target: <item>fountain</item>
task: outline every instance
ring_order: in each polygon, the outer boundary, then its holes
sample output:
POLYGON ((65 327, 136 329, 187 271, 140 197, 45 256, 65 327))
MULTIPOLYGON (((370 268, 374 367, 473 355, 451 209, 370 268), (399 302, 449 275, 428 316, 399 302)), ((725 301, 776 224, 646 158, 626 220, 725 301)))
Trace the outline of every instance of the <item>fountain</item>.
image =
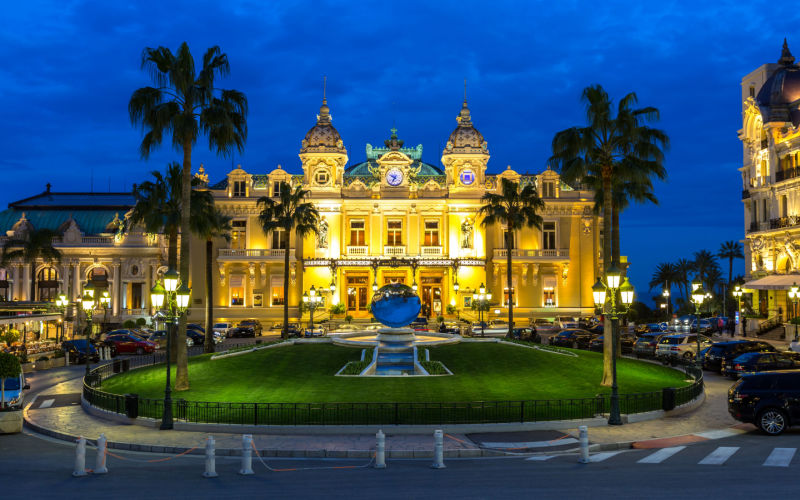
POLYGON ((418 372, 416 360, 415 334, 413 329, 407 327, 419 314, 421 307, 420 299, 410 287, 402 284, 395 283, 386 285, 377 291, 373 297, 371 307, 372 313, 376 319, 390 328, 382 328, 378 330, 376 353, 376 362, 374 368, 374 375, 412 375, 418 372))

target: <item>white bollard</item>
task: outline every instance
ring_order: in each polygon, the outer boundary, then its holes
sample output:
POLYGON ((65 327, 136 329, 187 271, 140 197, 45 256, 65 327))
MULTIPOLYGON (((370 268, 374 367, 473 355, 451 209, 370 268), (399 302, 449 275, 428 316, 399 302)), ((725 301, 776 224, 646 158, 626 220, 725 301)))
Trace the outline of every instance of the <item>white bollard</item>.
POLYGON ((377 442, 376 451, 376 455, 375 468, 380 468, 378 469, 386 468, 385 457, 385 435, 380 429, 376 435, 377 442))
POLYGON ((74 477, 82 477, 87 475, 85 464, 86 444, 86 440, 84 437, 80 437, 77 441, 76 454, 74 468, 72 475, 74 477))
POLYGON ((579 426, 579 434, 580 454, 579 463, 585 464, 590 462, 589 453, 589 447, 588 430, 587 426, 579 426))
POLYGON ((251 475, 255 473, 252 469, 252 446, 253 440, 252 435, 244 434, 242 441, 242 449, 241 468, 238 474, 245 475, 251 475))
POLYGON ((202 476, 208 478, 218 477, 215 468, 215 441, 213 436, 208 436, 205 451, 205 470, 202 476))
POLYGON ((438 469, 445 468, 443 461, 443 430, 436 430, 434 433, 434 461, 431 467, 438 469))
POLYGON ((107 439, 102 432, 97 440, 97 450, 96 465, 93 471, 94 474, 105 474, 109 472, 106 466, 106 455, 107 439))

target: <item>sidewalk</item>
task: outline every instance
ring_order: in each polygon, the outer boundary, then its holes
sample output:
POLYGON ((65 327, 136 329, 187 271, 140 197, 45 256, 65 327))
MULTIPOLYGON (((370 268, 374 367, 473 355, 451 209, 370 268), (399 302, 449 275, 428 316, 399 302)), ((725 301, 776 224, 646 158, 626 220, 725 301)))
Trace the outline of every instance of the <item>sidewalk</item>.
MULTIPOLYGON (((208 432, 175 430, 165 431, 138 425, 129 425, 90 415, 80 405, 81 378, 63 382, 41 391, 25 409, 26 426, 36 432, 71 442, 81 436, 94 440, 103 432, 109 441, 109 448, 160 453, 177 454, 192 448, 191 453, 202 454, 208 432)), ((706 380, 706 401, 698 408, 683 415, 617 426, 589 427, 590 441, 600 449, 640 447, 657 447, 657 440, 666 440, 664 446, 670 446, 673 438, 680 435, 685 442, 706 439, 684 437, 702 434, 721 437, 738 423, 728 415, 726 400, 731 381, 708 373, 706 380)), ((254 443, 261 456, 361 458, 368 457, 375 446, 375 435, 380 425, 361 434, 253 434, 254 443)), ((553 447, 560 438, 577 437, 577 428, 558 431, 483 432, 473 435, 449 433, 445 424, 445 456, 450 457, 477 457, 502 455, 506 453, 535 452, 540 447, 553 447), (519 447, 520 442, 531 445, 519 447)), ((431 433, 392 435, 390 429, 382 429, 387 432, 386 449, 388 458, 419 458, 432 456, 433 438, 431 433)), ((237 455, 241 447, 241 433, 214 432, 218 455, 237 455)), ((561 447, 565 452, 573 447, 561 447)))

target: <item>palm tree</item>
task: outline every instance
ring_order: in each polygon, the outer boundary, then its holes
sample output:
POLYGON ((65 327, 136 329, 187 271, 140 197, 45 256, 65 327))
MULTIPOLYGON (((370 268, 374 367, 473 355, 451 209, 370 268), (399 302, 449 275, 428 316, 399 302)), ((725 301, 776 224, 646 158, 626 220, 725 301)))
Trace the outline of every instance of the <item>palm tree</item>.
POLYGON ((53 240, 59 234, 51 229, 30 229, 22 236, 9 239, 4 243, 0 260, 0 266, 5 267, 10 261, 19 261, 28 264, 30 268, 30 290, 29 301, 36 301, 36 277, 35 270, 37 261, 42 260, 46 263, 59 262, 62 256, 61 252, 52 245, 53 240))
POLYGON ((500 194, 488 192, 482 196, 481 200, 483 204, 478 211, 478 215, 483 217, 481 225, 485 227, 500 224, 506 225, 506 231, 504 236, 507 253, 507 264, 506 272, 508 295, 508 337, 513 339, 513 320, 514 290, 512 276, 512 257, 514 246, 514 234, 524 227, 541 229, 542 217, 537 213, 545 208, 545 202, 539 197, 535 187, 531 184, 527 184, 521 190, 518 184, 503 177, 501 184, 500 194))
POLYGON ((257 201, 258 206, 262 207, 259 217, 259 221, 266 235, 281 230, 285 231, 284 274, 284 293, 288 296, 284 296, 284 318, 282 334, 282 338, 288 338, 289 307, 288 292, 289 288, 290 250, 290 236, 293 230, 297 235, 298 245, 307 236, 318 233, 319 214, 314 204, 303 201, 308 196, 309 191, 302 189, 301 185, 296 186, 294 190, 287 182, 280 182, 278 200, 264 196, 257 201))
MULTIPOLYGON (((613 263, 612 242, 614 236, 612 225, 614 217, 612 189, 613 178, 624 171, 623 179, 629 172, 635 171, 648 178, 663 170, 664 151, 668 147, 669 139, 663 131, 650 127, 645 123, 659 120, 659 112, 655 107, 632 108, 639 102, 635 93, 626 94, 617 104, 616 117, 612 109, 612 102, 605 90, 598 84, 583 89, 582 100, 586 106, 587 125, 583 127, 574 127, 558 132, 552 142, 553 155, 549 160, 560 172, 566 183, 581 182, 588 174, 602 179, 603 199, 603 262, 606 267, 613 263)), ((617 338, 617 323, 612 320, 611 336, 605 336, 604 349, 604 365, 602 385, 611 385, 611 362, 612 344, 609 337, 617 338)))
MULTIPOLYGON (((215 77, 226 77, 230 71, 228 59, 218 46, 210 47, 203 57, 201 70, 196 73, 194 59, 185 41, 174 55, 167 47, 145 48, 142 54, 141 68, 148 71, 156 86, 139 88, 132 94, 128 107, 131 121, 134 125, 139 124, 146 132, 140 146, 141 157, 145 158, 161 144, 165 134, 171 134, 173 148, 183 153, 182 174, 182 206, 180 223, 181 233, 187 237, 181 239, 179 275, 185 279, 189 276, 190 244, 188 236, 191 231, 190 221, 191 157, 193 147, 201 132, 207 136, 210 148, 223 157, 232 153, 234 149, 242 153, 247 134, 247 99, 240 91, 217 89, 214 85, 215 77)), ((188 390, 188 378, 176 373, 176 390, 188 390)), ((177 369, 188 364, 184 349, 178 349, 177 369)), ((182 316, 180 330, 185 327, 185 320, 182 316)))
POLYGON ((688 303, 690 292, 689 288, 690 278, 690 274, 694 272, 695 267, 693 262, 684 258, 680 258, 675 264, 675 268, 676 272, 679 277, 680 288, 682 297, 686 303, 688 303))
MULTIPOLYGON (((147 232, 166 234, 168 239, 168 268, 176 269, 178 262, 178 236, 181 226, 183 207, 183 178, 180 164, 174 162, 167 165, 165 175, 157 171, 152 171, 153 180, 144 182, 134 187, 133 192, 135 204, 123 227, 123 231, 128 231, 134 225, 142 226, 147 232)), ((209 191, 190 189, 192 212, 191 217, 192 227, 197 226, 213 208, 213 197, 209 191)), ((188 355, 185 342, 178 342, 178 333, 173 331, 172 342, 176 347, 173 353, 176 364, 176 388, 181 387, 188 388, 188 355)), ((192 187, 198 187, 202 184, 198 178, 191 178, 192 187)), ((185 331, 184 325, 180 325, 178 332, 185 331)))
POLYGON ((727 304, 727 297, 730 292, 730 289, 732 281, 732 276, 733 260, 738 258, 743 259, 744 257, 742 246, 737 240, 730 240, 722 243, 717 253, 717 257, 729 260, 729 268, 728 279, 723 297, 723 310, 725 315, 728 315, 727 304))
POLYGON ((712 283, 710 283, 709 276, 715 270, 719 270, 715 255, 704 249, 694 253, 694 269, 698 277, 709 290, 713 289, 712 283))
POLYGON ((193 220, 194 232, 206 241, 205 285, 206 292, 205 303, 205 325, 206 333, 204 347, 204 351, 208 353, 214 352, 213 331, 213 275, 212 271, 214 262, 213 247, 213 239, 222 238, 230 242, 231 218, 223 214, 214 206, 210 205, 211 212, 193 220))

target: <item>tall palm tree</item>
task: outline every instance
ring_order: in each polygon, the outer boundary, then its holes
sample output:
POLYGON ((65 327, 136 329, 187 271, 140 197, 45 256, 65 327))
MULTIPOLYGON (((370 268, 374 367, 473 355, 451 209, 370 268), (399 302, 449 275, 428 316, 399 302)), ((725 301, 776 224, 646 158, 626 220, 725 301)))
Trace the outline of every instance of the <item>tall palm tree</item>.
MULTIPOLYGON (((662 131, 651 127, 646 123, 659 120, 659 112, 655 107, 632 108, 639 102, 635 93, 626 94, 618 103, 615 116, 611 99, 601 85, 593 85, 584 89, 581 98, 586 107, 587 124, 583 127, 574 127, 558 132, 552 142, 552 156, 549 162, 558 169, 566 182, 581 182, 588 174, 601 178, 603 193, 603 262, 606 267, 613 263, 612 243, 613 233, 612 229, 613 211, 612 181, 618 171, 640 171, 648 178, 663 169, 664 152, 669 144, 668 136, 662 131)), ((611 336, 605 336, 604 349, 604 365, 602 385, 611 385, 611 361, 612 347, 611 338, 615 339, 618 335, 617 321, 612 321, 611 336)))
POLYGON ((482 196, 481 200, 483 204, 478 211, 478 215, 484 217, 480 224, 484 227, 501 224, 507 226, 504 236, 507 253, 507 261, 506 272, 508 295, 508 337, 513 339, 513 308, 515 299, 512 275, 512 251, 514 247, 514 234, 524 227, 542 229, 542 218, 538 212, 544 209, 545 203, 539 196, 533 184, 527 184, 521 190, 518 184, 503 177, 499 194, 488 192, 482 196))
MULTIPOLYGON (((143 227, 147 232, 166 234, 168 239, 168 268, 176 269, 178 262, 178 235, 180 230, 184 205, 182 201, 184 195, 182 169, 180 163, 169 163, 164 174, 158 171, 152 171, 153 180, 147 181, 135 186, 133 190, 135 204, 123 227, 123 231, 129 231, 134 224, 143 227)), ((178 332, 185 331, 184 325, 179 325, 178 331, 173 333, 172 344, 176 346, 171 356, 176 363, 176 387, 184 387, 188 388, 188 355, 185 342, 178 342, 178 332)), ((193 227, 199 224, 213 208, 213 197, 209 191, 194 189, 190 189, 192 212, 190 220, 193 227)), ((194 188, 201 186, 201 180, 192 177, 191 184, 194 188)))
POLYGON ((709 278, 711 273, 715 270, 720 270, 716 260, 716 256, 707 250, 703 249, 694 253, 694 269, 697 274, 697 276, 709 290, 713 289, 712 283, 711 283, 709 278))
POLYGON ((318 234, 319 214, 315 206, 311 203, 304 201, 310 192, 298 185, 293 189, 287 182, 281 182, 279 186, 279 195, 277 200, 264 196, 257 201, 258 206, 262 207, 259 216, 259 221, 266 235, 279 230, 285 231, 286 241, 284 268, 284 317, 282 338, 288 338, 289 306, 288 292, 289 288, 290 250, 290 240, 292 232, 296 233, 298 246, 304 238, 312 234, 318 234))
POLYGON ((230 242, 231 224, 231 218, 222 214, 213 204, 209 206, 212 211, 193 220, 194 232, 204 240, 206 248, 205 259, 205 325, 206 333, 204 347, 204 351, 208 353, 214 352, 213 331, 213 265, 214 261, 213 246, 213 240, 220 237, 230 242))
POLYGON ((729 269, 728 278, 725 291, 723 297, 723 310, 725 315, 728 315, 727 304, 727 296, 729 295, 732 282, 732 277, 733 259, 743 259, 744 256, 742 247, 738 240, 730 240, 722 243, 717 253, 717 257, 721 259, 728 259, 729 263, 729 269))
MULTIPOLYGON (((146 132, 140 146, 141 157, 145 158, 161 144, 165 134, 171 134, 173 148, 183 153, 182 173, 183 181, 182 206, 180 226, 182 234, 187 236, 181 239, 179 275, 186 280, 189 275, 190 245, 188 236, 190 232, 190 211, 191 159, 193 147, 201 133, 207 136, 210 148, 223 157, 232 153, 235 149, 242 153, 247 134, 246 116, 248 107, 245 95, 239 91, 218 89, 214 85, 216 77, 226 77, 231 70, 227 56, 218 46, 210 47, 203 56, 201 70, 196 72, 194 59, 185 41, 174 55, 167 47, 145 48, 142 54, 141 68, 149 72, 155 86, 137 89, 132 95, 128 107, 131 123, 141 125, 146 132)), ((188 390, 188 376, 176 375, 176 390, 188 390)), ((178 348, 178 368, 188 365, 186 350, 178 348)), ((185 319, 181 318, 180 331, 185 328, 185 319)))
POLYGON ((52 245, 53 239, 58 237, 58 232, 43 228, 41 229, 32 229, 20 237, 10 238, 4 243, 0 260, 0 266, 5 267, 9 262, 18 261, 30 265, 30 290, 29 301, 36 301, 36 277, 35 270, 37 261, 42 260, 46 263, 59 262, 61 258, 61 252, 52 245))
POLYGON ((689 287, 691 273, 693 273, 695 269, 694 263, 686 258, 680 258, 675 264, 675 269, 679 279, 681 294, 684 301, 688 301, 690 293, 689 287))

